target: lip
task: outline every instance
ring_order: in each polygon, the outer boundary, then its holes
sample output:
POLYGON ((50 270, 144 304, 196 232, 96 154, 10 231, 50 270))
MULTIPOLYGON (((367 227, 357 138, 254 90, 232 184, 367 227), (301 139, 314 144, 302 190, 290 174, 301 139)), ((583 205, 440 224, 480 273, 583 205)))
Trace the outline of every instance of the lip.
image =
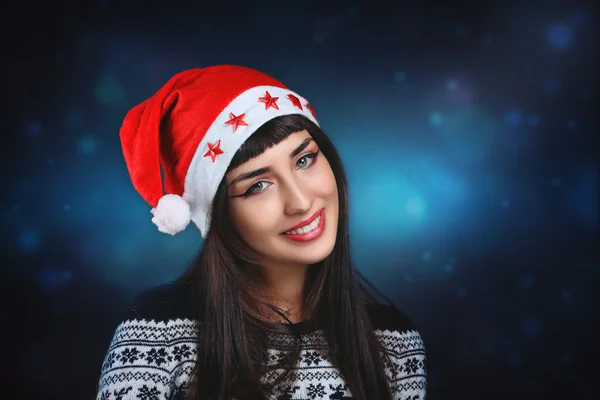
MULTIPOLYGON (((319 223, 315 229, 307 233, 301 234, 288 234, 282 233, 282 236, 290 240, 297 242, 306 242, 311 241, 315 239, 320 236, 323 232, 325 227, 325 216, 324 209, 322 209, 307 221, 310 222, 320 215, 321 218, 319 223)), ((289 230, 296 229, 307 224, 308 223, 304 222, 289 230)))
POLYGON ((290 228, 281 233, 283 234, 286 232, 292 231, 309 224, 318 216, 323 213, 324 209, 325 208, 321 208, 321 209, 314 213, 312 216, 305 220, 297 224, 290 228))

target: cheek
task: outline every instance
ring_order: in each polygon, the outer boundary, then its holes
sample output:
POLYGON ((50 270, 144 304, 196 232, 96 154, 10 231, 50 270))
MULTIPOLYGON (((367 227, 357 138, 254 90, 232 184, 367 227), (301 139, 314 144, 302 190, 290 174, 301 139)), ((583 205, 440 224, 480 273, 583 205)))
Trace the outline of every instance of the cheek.
POLYGON ((246 241, 250 241, 255 237, 261 234, 261 232, 269 231, 269 228, 272 224, 269 218, 271 214, 263 211, 261 205, 240 202, 240 204, 230 207, 230 214, 235 228, 246 241))
POLYGON ((327 162, 324 162, 321 166, 318 172, 312 181, 316 190, 322 197, 333 198, 337 198, 337 184, 332 170, 327 162))

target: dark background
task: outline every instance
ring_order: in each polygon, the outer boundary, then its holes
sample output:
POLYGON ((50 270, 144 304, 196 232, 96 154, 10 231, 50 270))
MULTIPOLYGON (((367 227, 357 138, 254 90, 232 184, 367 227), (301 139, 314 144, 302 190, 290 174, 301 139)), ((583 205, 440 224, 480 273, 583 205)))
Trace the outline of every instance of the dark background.
POLYGON ((251 66, 274 76, 310 100, 322 125, 340 150, 351 184, 351 233, 356 266, 418 324, 429 352, 429 399, 580 399, 592 397, 592 348, 598 332, 600 266, 594 250, 597 237, 597 74, 597 15, 589 3, 558 1, 339 2, 297 1, 200 2, 108 1, 11 5, 3 12, 7 49, 4 53, 6 112, 2 164, 2 292, 3 378, 8 378, 1 397, 20 399, 93 399, 104 354, 121 315, 138 291, 174 279, 184 270, 202 243, 195 227, 173 237, 159 233, 150 221, 149 208, 132 188, 121 153, 118 131, 126 111, 151 95, 174 74, 184 69, 227 63, 251 66))

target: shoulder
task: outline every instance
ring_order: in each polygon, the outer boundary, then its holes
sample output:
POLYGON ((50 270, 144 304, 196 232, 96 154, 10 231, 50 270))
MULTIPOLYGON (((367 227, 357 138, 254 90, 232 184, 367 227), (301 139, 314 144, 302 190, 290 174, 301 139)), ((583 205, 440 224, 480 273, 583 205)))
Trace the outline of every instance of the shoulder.
POLYGON ((125 320, 140 320, 160 322, 175 320, 193 319, 193 306, 192 291, 189 283, 181 282, 175 282, 164 284, 146 289, 138 293, 126 314, 125 320))
POLYGON ((384 331, 383 330, 401 332, 414 332, 418 331, 417 327, 409 317, 398 309, 394 304, 378 304, 370 303, 366 305, 366 309, 374 329, 384 331))
POLYGON ((403 358, 407 356, 416 356, 423 364, 424 369, 425 353, 425 345, 422 337, 417 327, 409 317, 403 313, 395 305, 377 305, 371 304, 367 306, 368 313, 375 333, 389 353, 398 358, 403 358))
POLYGON ((169 283, 146 289, 139 292, 121 320, 115 331, 111 347, 117 347, 125 345, 139 345, 143 343, 162 344, 169 343, 179 340, 195 341, 197 322, 192 313, 192 303, 191 299, 192 293, 188 284, 176 283, 169 283))
POLYGON ((146 398, 151 395, 163 398, 173 398, 181 395, 188 378, 192 373, 195 361, 197 337, 197 323, 191 316, 190 288, 181 283, 170 283, 145 290, 139 293, 126 316, 116 329, 103 362, 98 389, 97 399, 124 398, 146 398))
POLYGON ((424 399, 427 386, 427 378, 426 353, 423 340, 416 326, 408 316, 403 313, 394 305, 368 304, 367 309, 376 335, 385 349, 391 363, 386 368, 386 372, 395 391, 401 394, 402 398, 424 399))

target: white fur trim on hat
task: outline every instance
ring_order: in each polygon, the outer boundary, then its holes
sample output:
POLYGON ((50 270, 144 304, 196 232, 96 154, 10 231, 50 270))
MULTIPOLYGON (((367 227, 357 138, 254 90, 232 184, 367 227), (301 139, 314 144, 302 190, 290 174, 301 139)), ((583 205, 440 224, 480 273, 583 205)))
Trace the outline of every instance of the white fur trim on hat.
POLYGON ((156 207, 151 210, 151 212, 154 216, 151 221, 157 226, 159 231, 165 233, 173 235, 184 230, 191 221, 191 211, 189 203, 187 202, 180 196, 175 194, 167 194, 160 198, 156 207))

